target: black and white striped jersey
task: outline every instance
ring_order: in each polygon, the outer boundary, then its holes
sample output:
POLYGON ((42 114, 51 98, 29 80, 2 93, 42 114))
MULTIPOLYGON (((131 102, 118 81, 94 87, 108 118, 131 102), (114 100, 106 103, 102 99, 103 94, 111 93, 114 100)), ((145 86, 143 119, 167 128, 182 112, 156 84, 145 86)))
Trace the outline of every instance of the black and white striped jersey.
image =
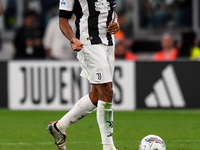
POLYGON ((112 35, 108 32, 106 30, 109 24, 114 18, 113 7, 117 6, 115 0, 60 0, 59 9, 59 17, 70 19, 72 16, 72 14, 75 14, 76 18, 76 28, 77 26, 76 36, 82 43, 86 43, 90 42, 90 44, 98 44, 102 43, 108 45, 113 45, 114 40, 113 35, 112 35))

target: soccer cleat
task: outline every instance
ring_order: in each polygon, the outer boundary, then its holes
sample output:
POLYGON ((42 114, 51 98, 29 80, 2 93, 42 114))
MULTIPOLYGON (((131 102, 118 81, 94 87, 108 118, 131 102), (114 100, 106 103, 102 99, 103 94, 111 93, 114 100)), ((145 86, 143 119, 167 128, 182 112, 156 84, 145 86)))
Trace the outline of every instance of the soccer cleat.
POLYGON ((63 150, 67 150, 65 143, 66 139, 66 135, 67 137, 66 133, 64 134, 56 127, 57 121, 55 121, 50 123, 49 123, 47 127, 47 130, 49 130, 49 132, 53 137, 55 141, 55 145, 56 144, 58 149, 63 150))

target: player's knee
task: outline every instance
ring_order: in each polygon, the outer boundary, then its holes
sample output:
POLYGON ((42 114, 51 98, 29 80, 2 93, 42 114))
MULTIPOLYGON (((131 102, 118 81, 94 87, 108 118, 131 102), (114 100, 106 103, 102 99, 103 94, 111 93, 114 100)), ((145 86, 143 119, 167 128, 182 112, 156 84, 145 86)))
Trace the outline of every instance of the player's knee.
POLYGON ((107 99, 108 97, 107 102, 108 102, 112 103, 113 95, 113 91, 114 90, 110 89, 106 92, 108 92, 107 95, 107 99))
POLYGON ((111 104, 113 96, 113 91, 112 87, 108 84, 107 83, 103 85, 102 92, 101 91, 100 97, 101 99, 99 100, 102 100, 106 102, 110 102, 111 104))

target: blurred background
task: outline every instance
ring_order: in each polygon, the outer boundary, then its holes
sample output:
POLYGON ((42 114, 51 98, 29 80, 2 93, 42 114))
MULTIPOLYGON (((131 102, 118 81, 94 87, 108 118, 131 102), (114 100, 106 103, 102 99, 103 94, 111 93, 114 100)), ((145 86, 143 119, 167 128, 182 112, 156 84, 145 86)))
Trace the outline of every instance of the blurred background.
MULTIPOLYGON (((166 143, 167 149, 178 150, 189 150, 187 149, 199 150, 200 144, 200 120, 200 104, 199 100, 200 96, 200 61, 200 47, 199 43, 200 33, 200 0, 116 0, 117 5, 118 21, 120 26, 120 30, 115 36, 116 43, 115 52, 116 61, 113 82, 114 93, 113 102, 113 109, 115 113, 115 138, 117 148, 122 149, 137 149, 140 141, 145 136, 149 134, 156 134, 162 137, 166 143)), ((0 149, 6 150, 15 149, 15 150, 30 149, 38 150, 45 149, 53 149, 53 139, 45 131, 48 121, 58 120, 64 114, 74 106, 76 100, 90 92, 91 87, 87 80, 80 77, 81 68, 79 63, 76 58, 76 53, 71 49, 69 41, 63 36, 59 28, 58 8, 59 0, 0 0, 0 99, 0 130, 0 149)), ((93 113, 70 128, 66 133, 70 136, 67 140, 67 145, 69 149, 101 149, 99 132, 95 119, 95 113, 93 113)), ((74 15, 70 21, 73 30, 75 31, 74 15)))
MULTIPOLYGON (((172 61, 181 59, 188 60, 197 60, 200 55, 199 43, 200 27, 200 2, 197 0, 117 0, 117 12, 119 16, 120 32, 115 35, 116 39, 116 59, 127 59, 135 61, 172 61)), ((58 22, 58 0, 1 0, 3 8, 3 13, 0 18, 0 30, 1 34, 0 55, 0 60, 25 59, 29 58, 38 59, 75 59, 74 53, 72 53, 69 44, 64 43, 67 41, 61 37, 56 23, 58 22), (61 43, 56 45, 51 42, 54 38, 61 40, 54 41, 61 43), (57 26, 56 31, 51 29, 57 26), (20 32, 24 29, 25 27, 25 32, 20 32), (55 48, 59 49, 56 53, 55 48), (51 35, 56 35, 56 37, 51 35)), ((73 27, 74 17, 71 22, 73 27)))
MULTIPOLYGON (((115 36, 115 55, 116 63, 114 79, 114 110, 133 110, 137 108, 200 108, 199 98, 200 94, 198 90, 200 85, 199 77, 200 73, 198 60, 200 60, 200 49, 199 45, 200 27, 200 0, 116 0, 117 6, 118 22, 120 26, 120 31, 115 36)), ((87 82, 78 76, 81 70, 79 63, 76 58, 76 53, 71 49, 69 41, 63 36, 59 28, 58 6, 59 0, 1 0, 0 13, 3 13, 0 17, 0 65, 1 71, 0 78, 2 101, 0 101, 0 107, 8 107, 12 109, 64 109, 70 109, 78 98, 91 91, 87 82)), ((75 15, 70 21, 72 28, 75 33, 75 15)))

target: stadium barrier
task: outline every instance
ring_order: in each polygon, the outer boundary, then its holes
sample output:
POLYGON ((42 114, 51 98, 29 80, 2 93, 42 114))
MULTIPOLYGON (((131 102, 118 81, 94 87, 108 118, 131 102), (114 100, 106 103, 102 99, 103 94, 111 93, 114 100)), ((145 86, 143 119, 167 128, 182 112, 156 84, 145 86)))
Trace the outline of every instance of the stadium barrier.
POLYGON ((0 108, 2 107, 4 108, 8 106, 8 85, 7 80, 8 82, 7 76, 8 78, 7 73, 7 62, 0 62, 0 108))
MULTIPOLYGON (((8 90, 9 94, 8 107, 13 110, 25 110, 29 109, 34 110, 68 110, 72 108, 72 107, 79 98, 86 94, 90 92, 91 87, 87 80, 80 77, 81 68, 78 61, 27 61, 12 61, 8 63, 8 82, 9 86, 8 90)), ((134 80, 134 62, 117 62, 115 68, 115 73, 113 85, 114 85, 114 89, 113 110, 134 110, 136 106, 134 94, 135 89, 134 80)))
POLYGON ((199 93, 200 85, 200 62, 180 62, 140 62, 136 63, 136 84, 137 94, 136 92, 137 98, 137 108, 190 108, 188 109, 195 108, 200 108, 200 91, 199 93))
MULTIPOLYGON (((114 87, 113 110, 127 110, 154 108, 200 108, 199 98, 200 100, 200 81, 199 77, 200 75, 199 62, 138 62, 116 61, 114 78, 113 83, 114 87)), ((8 62, 0 62, 1 70, 1 88, 0 92, 1 96, 0 107, 7 107, 13 110, 69 110, 80 97, 88 93, 91 88, 87 80, 79 77, 81 70, 79 62, 75 61, 12 61, 8 62)))

